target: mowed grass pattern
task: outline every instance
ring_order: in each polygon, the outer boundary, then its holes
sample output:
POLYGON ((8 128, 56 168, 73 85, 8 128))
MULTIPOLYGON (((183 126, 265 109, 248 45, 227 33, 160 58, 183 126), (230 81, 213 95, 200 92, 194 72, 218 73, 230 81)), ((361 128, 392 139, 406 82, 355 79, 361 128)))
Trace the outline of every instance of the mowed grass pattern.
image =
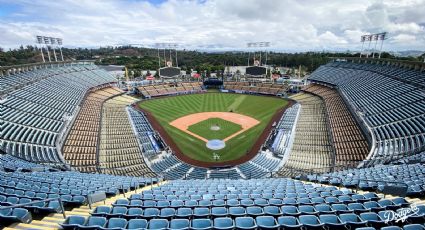
POLYGON ((211 118, 206 120, 205 120, 193 125, 189 126, 188 130, 198 135, 207 139, 207 140, 218 139, 222 140, 227 137, 241 130, 242 128, 241 126, 232 122, 228 121, 218 118, 211 118), (217 130, 211 130, 212 125, 213 126, 217 126, 221 129, 217 130))
POLYGON ((183 153, 193 159, 206 162, 215 162, 212 156, 213 152, 220 155, 220 161, 224 161, 235 160, 246 154, 252 147, 277 110, 285 107, 288 101, 278 98, 239 94, 214 93, 207 93, 203 94, 195 94, 163 98, 144 101, 139 104, 140 107, 152 113, 174 141, 183 153), (230 111, 249 116, 259 120, 260 124, 257 125, 226 142, 226 147, 217 151, 210 150, 206 147, 206 143, 170 125, 169 122, 185 115, 202 112, 228 112, 230 111))

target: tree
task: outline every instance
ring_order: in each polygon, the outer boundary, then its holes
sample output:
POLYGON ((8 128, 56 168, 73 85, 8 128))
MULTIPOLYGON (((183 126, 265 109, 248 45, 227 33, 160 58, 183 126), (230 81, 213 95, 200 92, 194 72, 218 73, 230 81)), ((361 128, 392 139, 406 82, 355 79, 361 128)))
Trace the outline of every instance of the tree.
POLYGON ((136 78, 141 76, 141 71, 139 69, 135 69, 134 72, 133 77, 136 78))

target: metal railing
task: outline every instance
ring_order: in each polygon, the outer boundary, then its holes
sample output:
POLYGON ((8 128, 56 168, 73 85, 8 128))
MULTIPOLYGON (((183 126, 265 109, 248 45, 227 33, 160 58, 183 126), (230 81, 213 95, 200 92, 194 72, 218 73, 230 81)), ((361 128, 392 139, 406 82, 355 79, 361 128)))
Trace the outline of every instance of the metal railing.
MULTIPOLYGON (((64 208, 62 200, 60 197, 56 197, 58 198, 51 198, 43 199, 22 204, 16 204, 9 206, 0 206, 0 210, 8 209, 13 208, 28 207, 28 206, 42 202, 48 202, 58 200, 59 205, 64 219, 66 219, 65 209, 64 208)), ((35 205, 34 207, 36 207, 35 205)))

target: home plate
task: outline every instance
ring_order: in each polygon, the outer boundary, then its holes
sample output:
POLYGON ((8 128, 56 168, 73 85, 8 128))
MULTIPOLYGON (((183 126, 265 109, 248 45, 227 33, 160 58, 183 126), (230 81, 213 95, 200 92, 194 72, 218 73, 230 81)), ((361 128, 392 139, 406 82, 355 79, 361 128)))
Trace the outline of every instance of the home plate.
POLYGON ((221 140, 215 139, 211 140, 210 140, 206 143, 206 147, 212 150, 219 150, 224 148, 225 146, 225 142, 221 140))

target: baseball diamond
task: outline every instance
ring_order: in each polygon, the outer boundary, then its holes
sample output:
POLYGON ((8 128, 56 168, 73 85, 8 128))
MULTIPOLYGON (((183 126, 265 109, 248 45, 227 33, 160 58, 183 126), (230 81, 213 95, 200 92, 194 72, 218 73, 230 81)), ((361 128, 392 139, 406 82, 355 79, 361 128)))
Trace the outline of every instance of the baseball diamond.
MULTIPOLYGON (((259 121, 255 119, 245 115, 228 112, 203 112, 199 113, 192 114, 182 117, 170 122, 170 126, 171 125, 203 141, 207 142, 209 141, 205 137, 192 132, 189 128, 190 127, 196 124, 211 118, 219 118, 239 125, 243 129, 240 129, 236 132, 231 133, 231 134, 223 139, 223 141, 227 141, 233 138, 260 123, 259 121)), ((206 133, 204 133, 208 136, 209 131, 207 128, 203 127, 206 133)))
POLYGON ((288 100, 272 97, 224 93, 205 93, 162 98, 144 101, 139 103, 139 107, 149 113, 153 119, 157 121, 164 131, 164 135, 169 137, 168 142, 172 141, 178 149, 177 152, 181 152, 185 156, 198 162, 213 163, 227 163, 233 160, 236 160, 246 155, 250 152, 257 140, 261 135, 276 112, 281 111, 288 104, 288 100), (219 139, 225 142, 225 147, 218 150, 209 149, 206 144, 211 139, 219 139), (221 127, 219 131, 210 130, 212 126, 216 126, 221 127), (220 160, 214 159, 213 153, 220 155, 220 160))

